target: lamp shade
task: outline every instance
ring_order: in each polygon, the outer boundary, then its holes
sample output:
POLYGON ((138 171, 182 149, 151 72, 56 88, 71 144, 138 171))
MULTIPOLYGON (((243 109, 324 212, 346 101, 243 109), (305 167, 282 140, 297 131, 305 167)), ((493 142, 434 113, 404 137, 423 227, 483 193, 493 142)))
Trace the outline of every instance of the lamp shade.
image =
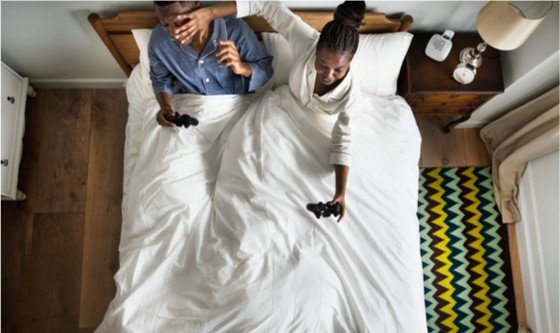
POLYGON ((491 1, 479 11, 477 19, 477 28, 480 35, 486 43, 497 49, 506 51, 515 49, 523 44, 543 20, 550 9, 541 17, 535 19, 531 19, 523 17, 523 13, 518 10, 514 10, 515 7, 507 1, 491 1))

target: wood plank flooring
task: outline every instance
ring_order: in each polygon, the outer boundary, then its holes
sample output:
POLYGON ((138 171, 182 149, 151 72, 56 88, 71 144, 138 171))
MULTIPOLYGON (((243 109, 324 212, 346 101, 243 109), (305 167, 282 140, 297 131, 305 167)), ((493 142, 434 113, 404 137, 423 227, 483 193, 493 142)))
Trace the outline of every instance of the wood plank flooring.
MULTIPOLYGON (((123 159, 127 105, 125 90, 39 90, 37 97, 28 101, 23 156, 20 168, 20 189, 28 195, 24 203, 2 202, 2 330, 6 332, 92 332, 100 322, 115 292, 113 277, 118 268, 118 245, 120 236, 123 159)), ((437 166, 488 165, 490 161, 476 129, 456 129, 446 136, 439 128, 441 121, 424 118, 417 120, 423 137, 421 166, 430 167, 437 166)))
POLYGON ((38 213, 34 217, 33 240, 28 288, 28 296, 26 302, 26 324, 28 332, 72 332, 78 327, 79 315, 80 295, 84 230, 84 213, 38 213))
POLYGON ((422 143, 420 165, 422 167, 445 167, 468 166, 489 166, 491 162, 490 158, 482 140, 479 135, 480 128, 468 128, 454 129, 448 134, 443 133, 442 128, 450 120, 424 117, 420 117, 416 119, 422 136, 422 143))
POLYGON ((37 98, 29 99, 26 114, 26 131, 22 161, 20 167, 19 188, 28 196, 24 203, 2 202, 2 332, 91 332, 99 324, 115 292, 113 277, 118 268, 118 245, 120 236, 124 137, 127 114, 127 104, 125 90, 38 90, 37 98))
POLYGON ((56 90, 45 94, 45 108, 42 119, 43 131, 38 163, 38 179, 42 179, 37 189, 37 201, 36 212, 85 212, 87 172, 92 101, 92 90, 56 90))
POLYGON ((119 267, 118 246, 120 238, 121 222, 121 207, 123 176, 123 158, 125 135, 124 129, 126 124, 127 106, 126 96, 120 91, 110 90, 103 92, 103 98, 98 98, 94 101, 92 109, 87 189, 87 199, 86 207, 81 299, 80 308, 80 327, 96 327, 102 320, 109 303, 114 296, 116 290, 113 278, 119 267))

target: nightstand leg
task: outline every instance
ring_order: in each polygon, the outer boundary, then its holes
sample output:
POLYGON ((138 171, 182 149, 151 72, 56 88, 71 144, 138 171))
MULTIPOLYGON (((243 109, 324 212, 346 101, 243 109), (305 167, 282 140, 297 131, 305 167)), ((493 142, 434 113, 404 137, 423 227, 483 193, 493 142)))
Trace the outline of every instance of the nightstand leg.
POLYGON ((35 89, 30 85, 28 85, 27 90, 27 96, 34 98, 37 95, 35 89))
POLYGON ((451 122, 444 127, 443 130, 444 133, 448 134, 452 128, 459 124, 460 123, 469 120, 471 116, 470 112, 469 114, 466 115, 456 120, 451 122))
POLYGON ((25 193, 24 193, 19 190, 18 189, 15 200, 17 201, 21 201, 26 199, 26 197, 25 193))

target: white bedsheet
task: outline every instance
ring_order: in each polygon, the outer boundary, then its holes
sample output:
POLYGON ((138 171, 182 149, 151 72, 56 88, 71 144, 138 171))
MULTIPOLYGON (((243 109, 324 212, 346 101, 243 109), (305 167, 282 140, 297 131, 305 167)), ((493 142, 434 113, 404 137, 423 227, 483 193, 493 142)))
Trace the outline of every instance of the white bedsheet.
POLYGON ((353 125, 353 157, 347 193, 347 215, 340 225, 332 218, 318 220, 304 208, 306 203, 331 199, 334 189, 334 174, 329 165, 330 129, 336 118, 303 112, 284 88, 268 93, 246 110, 247 99, 236 97, 195 97, 178 99, 179 110, 200 118, 200 127, 177 131, 160 129, 154 120, 158 104, 135 80, 134 73, 127 87, 130 103, 125 152, 125 169, 120 267, 115 279, 119 290, 97 332, 426 332, 426 327, 417 217, 418 167, 420 136, 410 109, 400 97, 388 98, 364 97, 364 112, 353 125), (212 202, 214 183, 217 189, 212 202))
POLYGON ((214 249, 220 254, 214 264, 218 272, 209 283, 224 312, 231 317, 221 320, 212 318, 212 329, 228 324, 235 331, 296 332, 422 332, 426 330, 418 225, 417 217, 418 167, 420 136, 410 109, 401 97, 383 98, 365 95, 362 101, 364 109, 354 120, 352 131, 354 163, 351 167, 346 197, 347 214, 342 223, 337 224, 334 217, 318 220, 304 208, 307 203, 330 200, 334 193, 335 176, 329 161, 330 133, 337 116, 327 116, 308 111, 292 98, 289 88, 285 87, 269 93, 251 106, 229 136, 217 181, 214 202, 216 218, 213 222, 214 249))
MULTIPOLYGON (((191 264, 196 264, 195 254, 200 251, 191 247, 196 245, 197 228, 206 226, 210 220, 212 211, 211 198, 213 191, 224 139, 247 107, 249 100, 248 96, 217 96, 175 95, 174 100, 176 111, 196 117, 201 122, 197 127, 169 129, 160 127, 155 120, 159 107, 152 92, 135 68, 127 85, 127 94, 129 101, 129 116, 126 130, 123 201, 123 219, 119 249, 120 267, 115 277, 117 292, 97 332, 169 332, 192 331, 182 324, 181 329, 171 328, 162 311, 169 311, 174 301, 171 294, 188 284, 189 278, 175 275, 186 273, 181 261, 191 264), (151 322, 159 316, 163 316, 158 324, 151 322)), ((176 301, 182 302, 191 299, 180 294, 176 301)))

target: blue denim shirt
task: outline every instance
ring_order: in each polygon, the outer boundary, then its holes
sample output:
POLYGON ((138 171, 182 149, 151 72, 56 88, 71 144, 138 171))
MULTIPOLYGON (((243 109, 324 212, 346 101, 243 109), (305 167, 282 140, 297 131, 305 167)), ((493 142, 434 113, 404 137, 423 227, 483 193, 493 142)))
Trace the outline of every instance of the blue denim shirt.
POLYGON ((253 92, 267 82, 271 77, 273 72, 272 65, 273 58, 259 42, 251 28, 242 20, 231 17, 217 19, 213 21, 213 33, 200 55, 189 45, 181 45, 173 39, 166 33, 161 25, 157 25, 153 30, 149 44, 150 76, 155 94, 165 92, 173 95, 173 84, 178 83, 180 93, 189 93, 205 95, 232 94, 243 94, 253 92), (248 78, 235 74, 231 69, 220 66, 216 60, 217 42, 218 38, 222 40, 232 40, 237 47, 241 60, 248 64, 252 70, 252 76, 248 78))

